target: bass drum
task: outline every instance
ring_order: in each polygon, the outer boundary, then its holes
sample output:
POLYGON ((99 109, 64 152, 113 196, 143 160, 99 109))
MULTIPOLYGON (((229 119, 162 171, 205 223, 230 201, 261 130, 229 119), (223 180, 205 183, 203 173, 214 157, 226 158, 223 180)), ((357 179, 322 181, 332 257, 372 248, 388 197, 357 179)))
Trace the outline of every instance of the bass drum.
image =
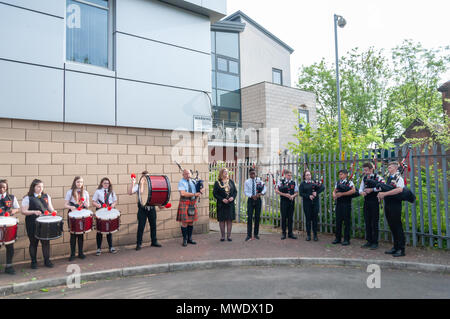
POLYGON ((139 205, 144 207, 149 206, 165 206, 170 200, 170 195, 171 191, 170 182, 167 176, 163 175, 145 175, 140 178, 139 184, 138 197, 138 201, 139 205))

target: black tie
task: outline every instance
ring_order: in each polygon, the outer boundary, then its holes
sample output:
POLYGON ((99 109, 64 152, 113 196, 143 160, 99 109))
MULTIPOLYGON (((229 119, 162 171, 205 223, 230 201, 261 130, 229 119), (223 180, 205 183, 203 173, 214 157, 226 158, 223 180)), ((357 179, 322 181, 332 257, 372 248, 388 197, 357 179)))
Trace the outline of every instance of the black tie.
POLYGON ((253 178, 252 183, 252 195, 255 196, 255 181, 253 178))

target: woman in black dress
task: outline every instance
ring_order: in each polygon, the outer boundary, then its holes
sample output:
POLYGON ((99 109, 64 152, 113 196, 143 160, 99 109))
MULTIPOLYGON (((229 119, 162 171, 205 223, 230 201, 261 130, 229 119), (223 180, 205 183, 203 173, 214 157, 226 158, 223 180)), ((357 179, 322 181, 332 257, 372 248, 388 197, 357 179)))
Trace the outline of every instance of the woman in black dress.
POLYGON ((316 182, 312 181, 312 176, 310 171, 305 170, 303 176, 303 180, 299 188, 299 193, 303 200, 303 208, 306 219, 306 226, 307 236, 306 240, 311 242, 311 225, 313 231, 314 241, 318 241, 317 233, 318 225, 319 201, 319 194, 324 191, 325 187, 322 185, 318 185, 316 182))
POLYGON ((232 223, 235 218, 235 199, 237 194, 237 190, 235 184, 230 178, 229 180, 228 171, 226 168, 222 168, 219 173, 218 181, 215 182, 213 191, 213 195, 217 200, 217 218, 219 222, 221 233, 221 242, 225 241, 225 223, 227 226, 227 240, 232 241, 231 237, 232 223))

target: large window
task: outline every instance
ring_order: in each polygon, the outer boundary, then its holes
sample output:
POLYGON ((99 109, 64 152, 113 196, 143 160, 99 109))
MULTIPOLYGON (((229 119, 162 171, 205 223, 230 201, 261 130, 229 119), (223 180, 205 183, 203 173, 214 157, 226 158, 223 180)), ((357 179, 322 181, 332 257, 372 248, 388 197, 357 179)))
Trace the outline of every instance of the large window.
POLYGON ((282 76, 282 70, 277 69, 273 68, 272 71, 272 82, 275 84, 283 85, 282 76))
POLYGON ((304 129, 305 131, 306 126, 309 122, 309 112, 308 110, 300 109, 298 110, 299 118, 299 129, 303 131, 304 129))
POLYGON ((109 22, 110 0, 66 0, 66 60, 108 68, 110 59, 108 54, 109 40, 109 34, 108 30, 109 22))
POLYGON ((235 122, 240 122, 241 107, 240 76, 239 43, 239 35, 236 33, 214 31, 211 32, 212 58, 212 90, 214 110, 214 116, 216 120, 221 120, 235 122))

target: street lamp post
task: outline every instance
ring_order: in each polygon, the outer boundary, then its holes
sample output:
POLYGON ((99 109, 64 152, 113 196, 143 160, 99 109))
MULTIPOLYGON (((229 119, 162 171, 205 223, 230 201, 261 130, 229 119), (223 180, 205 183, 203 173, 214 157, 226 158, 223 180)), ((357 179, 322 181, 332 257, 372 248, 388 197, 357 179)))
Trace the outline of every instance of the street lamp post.
POLYGON ((341 121, 341 111, 340 90, 339 67, 338 43, 337 30, 337 26, 341 27, 341 28, 345 27, 346 23, 346 20, 341 16, 334 14, 334 21, 335 37, 335 41, 336 63, 336 72, 337 92, 337 96, 338 116, 338 120, 339 142, 339 159, 341 162, 342 158, 342 142, 341 121))

